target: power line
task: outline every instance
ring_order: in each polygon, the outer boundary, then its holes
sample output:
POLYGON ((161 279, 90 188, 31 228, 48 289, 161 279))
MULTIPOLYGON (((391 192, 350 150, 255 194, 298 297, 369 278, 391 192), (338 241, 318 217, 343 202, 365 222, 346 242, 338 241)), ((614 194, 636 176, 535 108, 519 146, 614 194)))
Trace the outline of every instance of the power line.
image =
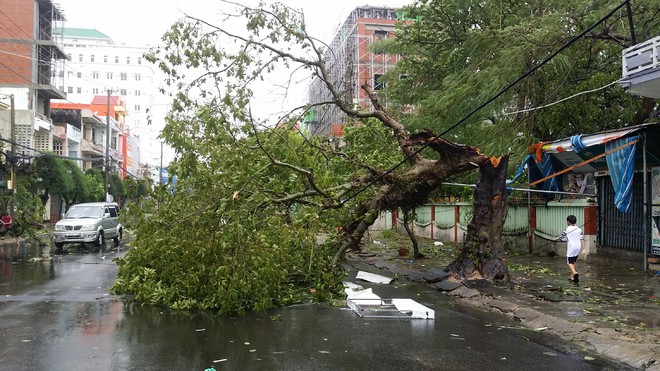
MULTIPOLYGON (((76 157, 60 155, 53 153, 51 153, 30 147, 4 138, 0 138, 0 141, 12 144, 43 155, 44 156, 61 158, 66 159, 84 161, 93 162, 98 161, 102 161, 104 158, 82 157, 76 157)), ((21 154, 20 157, 26 159, 42 157, 42 156, 37 156, 21 154)))
POLYGON ((520 113, 524 113, 542 109, 558 104, 576 97, 581 95, 590 93, 602 90, 622 81, 621 79, 617 79, 617 80, 598 88, 593 89, 580 92, 570 96, 548 104, 540 106, 527 109, 510 112, 503 113, 503 116, 512 115, 520 113))
POLYGON ((583 37, 614 14, 614 13, 627 4, 629 0, 626 0, 618 5, 605 16, 589 27, 574 37, 557 50, 549 55, 538 64, 527 71, 506 86, 493 96, 475 108, 462 118, 440 133, 402 160, 396 165, 378 176, 344 200, 339 205, 343 205, 357 196, 386 176, 390 174, 399 167, 410 160, 414 156, 418 154, 429 146, 441 137, 465 122, 476 113, 494 101, 520 82, 527 77, 546 64, 564 50, 583 37))
MULTIPOLYGON (((28 37, 28 38, 36 43, 37 41, 21 27, 14 22, 12 18, 8 15, 0 8, 0 13, 4 15, 15 27, 15 29, 13 28, 9 27, 5 29, 10 32, 15 36, 20 37, 14 30, 16 29, 20 31, 28 37)), ((0 21, 3 24, 4 26, 4 22, 0 21)))

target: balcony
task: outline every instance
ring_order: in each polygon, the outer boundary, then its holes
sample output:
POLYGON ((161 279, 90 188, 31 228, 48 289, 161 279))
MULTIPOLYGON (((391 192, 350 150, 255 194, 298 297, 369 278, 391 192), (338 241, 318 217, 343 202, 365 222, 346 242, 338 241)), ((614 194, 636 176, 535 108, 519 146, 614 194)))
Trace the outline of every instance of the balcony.
POLYGON ((103 157, 104 155, 104 147, 96 144, 92 142, 85 139, 83 139, 81 149, 83 154, 88 155, 91 157, 103 157))
POLYGON ((631 94, 658 99, 660 99, 660 35, 645 42, 635 45, 624 50, 622 57, 622 79, 621 86, 628 89, 631 94))
POLYGON ((82 136, 81 130, 67 123, 66 130, 67 139, 74 142, 80 143, 82 136))

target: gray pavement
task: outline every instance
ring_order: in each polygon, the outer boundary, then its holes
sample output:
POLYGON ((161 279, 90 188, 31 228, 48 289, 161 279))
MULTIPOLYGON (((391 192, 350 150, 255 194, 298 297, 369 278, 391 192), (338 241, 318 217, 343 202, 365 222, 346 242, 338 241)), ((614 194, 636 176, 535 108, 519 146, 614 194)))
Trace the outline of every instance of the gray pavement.
POLYGON ((450 277, 445 279, 441 273, 452 253, 447 246, 440 247, 428 246, 424 251, 428 258, 417 260, 398 257, 395 248, 387 248, 388 242, 377 241, 378 246, 366 244, 363 254, 350 256, 353 262, 365 262, 377 268, 414 281, 432 285, 438 289, 438 293, 456 297, 459 303, 486 311, 499 313, 519 321, 522 325, 540 332, 550 333, 588 350, 639 369, 660 371, 660 278, 651 273, 643 273, 640 256, 631 258, 603 248, 599 256, 590 256, 579 260, 580 285, 576 286, 568 280, 565 257, 519 255, 506 257, 512 274, 510 283, 498 283, 477 279, 460 282, 450 277), (444 250, 447 254, 434 254, 433 249, 444 250))

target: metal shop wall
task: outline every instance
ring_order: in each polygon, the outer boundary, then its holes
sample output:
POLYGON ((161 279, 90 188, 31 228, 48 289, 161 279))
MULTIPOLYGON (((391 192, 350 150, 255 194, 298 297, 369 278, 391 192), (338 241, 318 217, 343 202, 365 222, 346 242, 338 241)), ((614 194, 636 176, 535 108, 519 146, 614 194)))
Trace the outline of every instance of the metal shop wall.
MULTIPOLYGON (((644 226, 643 199, 643 174, 640 172, 634 174, 633 185, 633 193, 631 207, 628 212, 623 213, 614 206, 614 191, 611 180, 609 176, 598 177, 597 180, 599 198, 598 243, 599 246, 610 247, 629 251, 644 252, 644 244, 650 230, 644 226)), ((648 199, 650 203, 650 191, 648 199)), ((647 178, 650 180, 650 173, 647 178)))

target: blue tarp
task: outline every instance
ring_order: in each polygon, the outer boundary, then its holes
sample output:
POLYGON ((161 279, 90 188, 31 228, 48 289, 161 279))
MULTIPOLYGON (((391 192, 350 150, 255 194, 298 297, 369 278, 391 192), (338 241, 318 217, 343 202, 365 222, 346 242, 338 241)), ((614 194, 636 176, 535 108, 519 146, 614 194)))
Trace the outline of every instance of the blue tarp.
MULTIPOLYGON (((632 192, 635 157, 635 145, 630 145, 626 147, 615 151, 606 155, 607 163, 615 193, 614 203, 616 208, 623 212, 627 212, 630 208, 632 197, 632 192)), ((637 140, 637 136, 626 137, 605 143, 605 151, 608 152, 627 143, 637 140)))
MULTIPOLYGON (((548 153, 543 153, 542 157, 540 162, 534 162, 540 173, 540 177, 535 177, 534 172, 530 172, 530 180, 532 183, 538 180, 555 174, 552 161, 552 156, 548 153)), ((557 181, 557 177, 553 177, 542 182, 543 190, 550 191, 559 191, 560 189, 557 181)))

